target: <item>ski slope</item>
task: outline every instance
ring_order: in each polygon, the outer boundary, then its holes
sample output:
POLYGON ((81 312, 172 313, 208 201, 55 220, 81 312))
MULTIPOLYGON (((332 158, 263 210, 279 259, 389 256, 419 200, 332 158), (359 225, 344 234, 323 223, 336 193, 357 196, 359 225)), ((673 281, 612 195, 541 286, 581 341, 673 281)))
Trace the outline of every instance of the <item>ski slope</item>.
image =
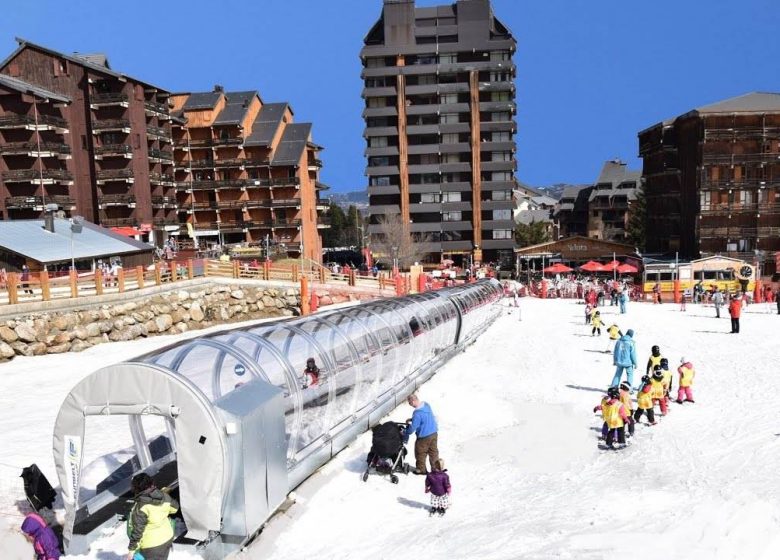
MULTIPOLYGON (((399 555, 438 559, 600 559, 622 554, 632 557, 683 559, 771 559, 780 551, 780 484, 775 473, 780 463, 780 430, 777 409, 780 316, 770 307, 756 304, 743 311, 741 334, 732 335, 728 318, 714 319, 714 308, 691 305, 683 313, 674 305, 629 304, 628 315, 619 316, 616 308, 601 308, 607 326, 615 320, 623 331, 634 328, 641 370, 654 343, 675 368, 683 355, 696 366, 695 404, 675 405, 657 426, 640 425, 629 448, 619 451, 598 451, 596 439, 602 420, 591 412, 614 373, 605 335, 592 338, 583 318, 583 307, 574 301, 522 299, 520 321, 517 311, 498 320, 476 343, 445 366, 419 393, 431 404, 439 420, 439 446, 453 482, 452 506, 444 518, 429 518, 422 477, 409 475, 393 486, 386 478, 373 476, 365 483, 360 480, 371 434, 365 434, 296 490, 296 504, 270 521, 260 538, 237 557, 245 559, 396 559, 399 555)), ((0 421, 3 427, 4 463, 23 466, 36 461, 52 481, 51 430, 61 400, 78 380, 98 367, 171 343, 179 335, 98 346, 80 354, 17 359, 0 367, 0 421)), ((120 560, 127 541, 120 530, 102 539, 86 559, 120 560)), ((390 418, 401 422, 412 415, 406 404, 393 412, 390 418)), ((176 551, 173 560, 191 557, 176 551)), ((413 462, 413 437, 408 460, 413 462)))

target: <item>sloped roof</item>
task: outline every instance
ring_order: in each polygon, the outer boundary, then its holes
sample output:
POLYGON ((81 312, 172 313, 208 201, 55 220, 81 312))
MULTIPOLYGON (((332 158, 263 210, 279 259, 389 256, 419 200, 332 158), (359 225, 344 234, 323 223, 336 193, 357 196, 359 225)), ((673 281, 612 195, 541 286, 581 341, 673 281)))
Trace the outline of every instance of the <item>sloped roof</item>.
POLYGON ((515 213, 515 223, 528 225, 534 222, 549 222, 552 220, 550 210, 542 209, 538 209, 534 210, 526 210, 515 213))
POLYGON ((701 114, 720 113, 728 113, 745 112, 749 113, 760 112, 780 112, 780 93, 762 92, 752 92, 700 107, 696 108, 695 111, 701 114))
POLYGON ((595 185, 599 188, 594 188, 589 195, 589 201, 593 201, 597 197, 621 195, 625 195, 628 199, 632 200, 636 198, 636 189, 619 188, 621 184, 630 183, 634 183, 638 188, 642 172, 629 170, 626 163, 618 160, 612 160, 605 162, 595 185), (605 185, 609 185, 609 189, 604 188, 605 185))
POLYGON ((37 97, 63 103, 69 103, 72 101, 69 97, 50 91, 46 89, 29 83, 7 75, 0 74, 0 85, 19 92, 35 95, 37 97))
POLYGON ((229 92, 225 94, 226 98, 226 102, 225 106, 214 121, 213 125, 230 125, 235 124, 240 125, 243 121, 253 97, 259 97, 258 91, 244 91, 242 92, 229 92))
POLYGON ((74 53, 74 57, 75 56, 93 64, 111 69, 108 61, 107 57, 104 53, 100 53, 84 54, 74 53))
POLYGON ((298 124, 288 124, 285 129, 281 140, 275 151, 273 159, 271 163, 272 166, 279 166, 298 165, 308 142, 312 127, 312 123, 300 123, 298 124))
POLYGON ((54 218, 54 234, 44 229, 44 220, 16 220, 0 221, 0 247, 9 251, 44 264, 69 261, 72 254, 75 259, 84 259, 127 254, 154 250, 150 245, 114 233, 107 229, 84 221, 81 233, 73 234, 73 253, 71 253, 70 220, 54 218))
POLYGON ((213 91, 209 92, 192 93, 185 102, 182 108, 183 111, 196 110, 213 109, 216 105, 223 92, 219 91, 213 91))
POLYGON ((262 106, 254 122, 251 133, 245 141, 245 146, 270 146, 276 132, 288 107, 288 103, 267 103, 262 106))

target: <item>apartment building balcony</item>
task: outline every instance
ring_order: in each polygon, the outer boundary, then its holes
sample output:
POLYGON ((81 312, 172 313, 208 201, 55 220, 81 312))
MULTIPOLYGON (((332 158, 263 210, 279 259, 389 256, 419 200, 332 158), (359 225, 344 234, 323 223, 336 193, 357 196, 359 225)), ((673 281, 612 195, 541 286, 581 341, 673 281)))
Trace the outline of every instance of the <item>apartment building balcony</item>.
POLYGON ((482 244, 482 248, 487 250, 490 249, 508 249, 514 249, 514 239, 483 239, 482 244))
POLYGON ((43 184, 72 184, 73 180, 71 173, 67 170, 35 169, 25 169, 23 170, 12 170, 3 172, 2 177, 5 183, 30 183, 42 185, 43 184))
POLYGON ((511 101, 481 101, 479 104, 479 108, 480 112, 507 112, 514 113, 516 110, 516 104, 511 101))
POLYGON ((173 175, 153 172, 149 176, 150 182, 152 185, 175 186, 175 181, 173 175))
POLYGON ((134 183, 134 173, 132 169, 111 169, 107 170, 101 170, 96 172, 96 183, 99 185, 109 182, 117 182, 134 183))
POLYGON ((136 226, 138 222, 135 218, 102 218, 99 220, 101 226, 108 227, 120 227, 127 226, 132 227, 136 226))
POLYGON ((47 197, 37 196, 13 196, 5 198, 5 205, 7 210, 18 209, 32 209, 43 210, 46 204, 56 204, 61 207, 68 208, 75 206, 75 200, 68 196, 56 195, 47 197))
POLYGON ((90 96, 90 108, 94 110, 103 107, 117 106, 126 108, 129 107, 129 102, 127 94, 121 93, 115 93, 101 93, 90 96))
POLYGON ((299 228, 302 224, 302 220, 298 219, 290 219, 276 218, 271 223, 271 227, 275 229, 276 228, 299 228))
POLYGON ((174 226, 181 227, 177 217, 173 216, 174 217, 153 217, 152 222, 153 226, 157 227, 174 226))
POLYGON ((107 195, 102 195, 97 197, 98 205, 98 209, 104 209, 110 207, 121 207, 136 208, 136 198, 134 195, 124 194, 109 194, 107 195))
POLYGON ((159 163, 173 163, 173 153, 157 149, 150 149, 148 153, 148 158, 150 162, 159 163))
POLYGON ((147 116, 156 116, 162 119, 168 119, 170 118, 168 106, 166 104, 148 100, 144 102, 144 109, 147 116))
MULTIPOLYGON (((398 165, 389 165, 387 166, 372 166, 366 168, 366 175, 371 176, 398 175, 399 173, 399 169, 398 165)), ((412 173, 411 168, 409 173, 412 173)))
POLYGON ((107 119, 103 120, 92 120, 92 130, 93 134, 96 134, 104 132, 117 132, 130 133, 131 129, 130 121, 126 119, 107 119))
MULTIPOLYGON (((280 178, 273 178, 266 180, 271 187, 278 186, 296 186, 296 187, 300 185, 300 177, 282 177, 280 178)), ((249 182, 257 181, 257 179, 250 179, 249 182)))
POLYGON ((512 160, 508 161, 482 161, 481 166, 482 171, 512 171, 516 170, 517 166, 516 161, 512 160))
MULTIPOLYGON (((372 97, 394 97, 396 94, 396 86, 384 86, 382 87, 366 87, 362 90, 361 95, 363 98, 372 97)), ((407 87, 407 95, 409 93, 407 87)))
POLYGON ((245 187, 247 182, 244 180, 211 180, 207 181, 181 181, 176 183, 176 190, 179 192, 206 191, 218 191, 224 188, 241 188, 245 187))
POLYGON ((119 158, 132 159, 132 147, 128 144, 110 144, 108 145, 98 146, 94 147, 94 159, 98 160, 102 160, 106 158, 119 158))
POLYGON ((239 168, 243 169, 249 161, 244 159, 236 158, 229 159, 222 159, 213 161, 214 167, 219 168, 239 168))
POLYGON ((737 128, 705 128, 704 135, 704 141, 727 141, 745 139, 780 139, 780 127, 741 127, 737 128))
POLYGON ((203 144, 204 146, 221 147, 242 147, 244 142, 244 138, 215 138, 215 139, 208 141, 207 140, 208 144, 203 144))
POLYGON ((6 156, 17 155, 25 155, 31 157, 57 157, 63 160, 71 158, 71 149, 69 145, 62 143, 41 142, 39 145, 37 142, 10 142, 12 143, 0 144, 0 155, 6 156))
POLYGON ((481 132, 506 132, 517 133, 517 126, 514 120, 508 120, 506 121, 492 121, 480 122, 480 128, 481 132))
POLYGON ((767 163, 780 163, 780 153, 764 153, 742 154, 725 154, 703 153, 702 158, 703 164, 735 164, 754 163, 758 164, 767 163))
POLYGON ((364 118, 375 117, 398 116, 397 108, 393 106, 387 107, 365 108, 361 116, 364 118))
POLYGON ((386 146, 384 147, 369 147, 364 150, 364 156, 396 156, 399 154, 399 150, 398 146, 386 146))
POLYGON ((322 160, 315 158, 309 158, 308 163, 308 168, 310 171, 314 171, 322 168, 323 164, 322 160))
POLYGON ((756 215, 763 214, 776 214, 780 213, 780 203, 773 202, 761 203, 742 203, 736 202, 734 203, 722 203, 705 205, 701 206, 700 213, 703 216, 714 216, 738 214, 746 214, 756 215))
POLYGON ((478 87, 479 92, 513 92, 515 89, 514 83, 511 81, 505 81, 503 82, 479 82, 478 87))
POLYGON ((172 197, 155 195, 151 197, 151 204, 153 208, 177 208, 177 202, 175 197, 172 197))
POLYGON ((329 218, 318 217, 318 220, 316 224, 317 229, 330 229, 332 225, 331 219, 329 218))
POLYGON ((10 114, 12 115, 8 115, 0 116, 0 129, 9 129, 46 130, 52 130, 61 133, 65 133, 69 132, 69 124, 62 118, 44 115, 38 115, 36 120, 35 116, 10 114))
MULTIPOLYGON (((375 127, 369 127, 365 128, 363 134, 364 138, 372 137, 377 136, 398 136, 398 130, 396 126, 380 126, 375 127)), ((412 134, 411 128, 412 127, 408 127, 408 134, 412 134)), ((438 125, 432 125, 437 127, 434 132, 438 132, 438 125)))
POLYGON ((147 125, 147 136, 152 139, 156 139, 161 142, 170 143, 172 144, 173 142, 170 131, 164 128, 151 125, 147 125))

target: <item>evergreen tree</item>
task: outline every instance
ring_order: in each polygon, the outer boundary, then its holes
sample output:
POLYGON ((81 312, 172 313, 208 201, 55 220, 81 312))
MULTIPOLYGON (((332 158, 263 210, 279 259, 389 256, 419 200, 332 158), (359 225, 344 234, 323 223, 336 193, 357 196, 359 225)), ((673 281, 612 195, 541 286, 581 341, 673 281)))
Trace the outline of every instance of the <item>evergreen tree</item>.
POLYGON ((647 208, 644 187, 643 185, 638 188, 636 195, 636 200, 630 203, 626 236, 629 242, 635 246, 640 252, 645 250, 646 236, 647 208))
POLYGON ((323 230, 323 247, 328 248, 345 246, 345 229, 347 221, 347 217, 341 207, 337 204, 331 201, 325 215, 330 219, 331 227, 323 230))
POLYGON ((517 244, 520 248, 543 243, 550 240, 546 222, 539 222, 533 221, 529 224, 518 223, 515 229, 515 236, 517 244))

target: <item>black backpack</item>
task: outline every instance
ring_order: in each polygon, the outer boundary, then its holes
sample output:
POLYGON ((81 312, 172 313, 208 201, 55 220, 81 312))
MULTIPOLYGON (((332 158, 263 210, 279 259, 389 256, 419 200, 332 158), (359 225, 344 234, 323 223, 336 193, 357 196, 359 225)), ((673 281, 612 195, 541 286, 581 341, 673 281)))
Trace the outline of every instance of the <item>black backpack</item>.
POLYGON ((45 507, 52 508, 56 495, 54 490, 47 479, 40 470, 36 464, 32 465, 23 469, 21 476, 24 482, 24 488, 25 494, 29 502, 36 512, 45 507))

